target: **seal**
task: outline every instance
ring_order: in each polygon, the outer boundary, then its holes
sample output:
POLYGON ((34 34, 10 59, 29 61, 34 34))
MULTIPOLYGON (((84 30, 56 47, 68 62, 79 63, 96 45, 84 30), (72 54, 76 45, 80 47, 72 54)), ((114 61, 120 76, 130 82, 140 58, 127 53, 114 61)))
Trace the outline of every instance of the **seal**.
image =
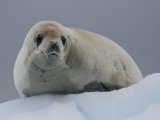
POLYGON ((141 73, 139 69, 136 64, 126 51, 117 44, 109 39, 103 36, 96 33, 91 32, 84 30, 66 27, 56 22, 52 21, 41 21, 33 26, 27 35, 25 39, 22 47, 17 57, 14 68, 14 82, 20 96, 30 96, 42 94, 46 93, 65 94, 77 93, 95 91, 106 91, 118 89, 129 86, 136 83, 143 78, 141 73))

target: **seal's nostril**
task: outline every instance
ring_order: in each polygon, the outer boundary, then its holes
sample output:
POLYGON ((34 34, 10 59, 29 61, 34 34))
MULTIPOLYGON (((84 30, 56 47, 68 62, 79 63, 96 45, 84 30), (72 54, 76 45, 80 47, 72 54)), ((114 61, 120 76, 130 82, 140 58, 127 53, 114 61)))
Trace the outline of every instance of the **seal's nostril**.
POLYGON ((48 51, 42 50, 39 52, 45 55, 48 54, 48 51))
POLYGON ((45 54, 44 51, 41 50, 40 52, 43 54, 45 54))

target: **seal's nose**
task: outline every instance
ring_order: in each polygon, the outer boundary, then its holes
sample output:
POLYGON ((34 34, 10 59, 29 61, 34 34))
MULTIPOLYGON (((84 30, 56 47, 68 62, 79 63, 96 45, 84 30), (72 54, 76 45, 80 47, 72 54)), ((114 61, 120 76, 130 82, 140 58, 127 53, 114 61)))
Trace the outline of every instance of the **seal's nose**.
POLYGON ((54 43, 55 42, 50 42, 50 44, 46 51, 47 54, 49 54, 53 52, 55 52, 59 53, 59 49, 58 42, 54 43))
POLYGON ((41 53, 42 54, 48 57, 51 56, 56 55, 60 56, 60 49, 58 45, 58 42, 54 43, 55 42, 50 42, 50 43, 47 49, 45 51, 44 49, 40 51, 41 53))

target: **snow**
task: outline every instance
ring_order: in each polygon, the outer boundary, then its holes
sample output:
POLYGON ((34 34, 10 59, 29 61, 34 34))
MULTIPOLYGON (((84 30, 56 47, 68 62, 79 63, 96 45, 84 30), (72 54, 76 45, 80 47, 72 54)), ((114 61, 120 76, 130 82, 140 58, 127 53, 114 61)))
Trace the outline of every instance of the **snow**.
POLYGON ((160 73, 156 73, 148 76, 144 79, 138 83, 132 86, 118 90, 113 91, 109 92, 94 92, 78 94, 66 95, 54 95, 50 94, 42 95, 14 100, 0 104, 0 120, 160 120, 160 73))
POLYGON ((143 111, 143 112, 132 118, 128 119, 129 120, 160 120, 160 101, 158 104, 154 104, 149 106, 148 108, 147 106, 147 109, 143 111))

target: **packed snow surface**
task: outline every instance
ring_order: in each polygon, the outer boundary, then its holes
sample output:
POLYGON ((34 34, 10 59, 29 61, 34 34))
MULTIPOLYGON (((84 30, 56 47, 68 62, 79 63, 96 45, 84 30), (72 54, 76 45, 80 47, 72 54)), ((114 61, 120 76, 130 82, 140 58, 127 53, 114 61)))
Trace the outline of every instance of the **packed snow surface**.
POLYGON ((94 92, 78 94, 66 95, 53 95, 51 94, 36 96, 28 98, 19 99, 7 102, 0 104, 0 120, 160 120, 160 73, 156 73, 149 76, 144 79, 138 83, 134 85, 127 88, 122 89, 109 92, 94 92))

